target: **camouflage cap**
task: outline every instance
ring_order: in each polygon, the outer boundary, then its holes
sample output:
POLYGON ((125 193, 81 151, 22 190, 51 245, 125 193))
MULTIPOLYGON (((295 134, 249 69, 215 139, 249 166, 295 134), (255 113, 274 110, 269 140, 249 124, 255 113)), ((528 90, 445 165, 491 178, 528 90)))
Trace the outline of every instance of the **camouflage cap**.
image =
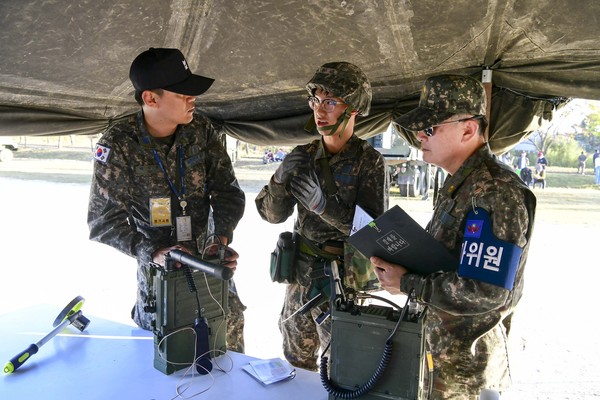
POLYGON ((341 98, 348 104, 359 111, 359 115, 365 116, 369 114, 372 96, 371 86, 369 80, 359 67, 348 62, 331 62, 325 64, 318 68, 311 80, 306 84, 306 88, 310 95, 314 95, 314 91, 319 88, 328 92, 337 97, 341 98))
POLYGON ((485 90, 482 84, 472 77, 459 75, 440 75, 427 78, 424 83, 417 108, 398 118, 396 122, 405 129, 414 132, 436 125, 456 114, 486 115, 487 102, 485 90))

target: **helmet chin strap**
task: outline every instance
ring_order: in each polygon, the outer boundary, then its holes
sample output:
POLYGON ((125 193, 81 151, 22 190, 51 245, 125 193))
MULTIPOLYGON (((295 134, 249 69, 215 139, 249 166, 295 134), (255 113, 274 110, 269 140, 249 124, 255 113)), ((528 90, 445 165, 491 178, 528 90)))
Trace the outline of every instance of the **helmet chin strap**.
MULTIPOLYGON (((334 125, 329 125, 321 127, 317 127, 318 131, 322 133, 325 136, 332 136, 337 130, 340 125, 342 125, 339 135, 340 138, 348 123, 351 116, 351 111, 348 106, 344 112, 338 119, 334 125)), ((313 127, 314 125, 314 117, 313 119, 313 127)))

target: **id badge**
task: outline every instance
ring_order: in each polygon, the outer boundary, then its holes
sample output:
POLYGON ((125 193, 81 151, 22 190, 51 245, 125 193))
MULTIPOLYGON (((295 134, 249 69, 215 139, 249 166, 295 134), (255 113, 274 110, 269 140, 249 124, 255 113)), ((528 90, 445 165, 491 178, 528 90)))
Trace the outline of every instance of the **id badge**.
POLYGON ((167 197, 168 198, 151 198, 149 206, 150 212, 150 222, 151 226, 156 227, 167 226, 171 226, 172 223, 171 218, 171 199, 167 197))
POLYGON ((188 241, 192 240, 192 236, 191 217, 189 216, 181 216, 176 218, 176 227, 177 241, 179 242, 188 241))

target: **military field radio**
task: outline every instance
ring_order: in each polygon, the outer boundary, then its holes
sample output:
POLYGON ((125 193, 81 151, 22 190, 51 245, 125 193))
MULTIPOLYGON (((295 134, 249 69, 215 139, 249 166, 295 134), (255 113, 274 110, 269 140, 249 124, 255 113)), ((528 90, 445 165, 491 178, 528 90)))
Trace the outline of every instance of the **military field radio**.
POLYGON ((212 369, 211 354, 226 351, 226 337, 227 327, 226 314, 228 307, 228 281, 233 275, 233 270, 219 264, 219 259, 210 262, 178 250, 172 250, 165 257, 165 268, 153 264, 154 311, 156 317, 153 323, 154 343, 154 367, 167 375, 195 363, 198 373, 207 374, 212 369), (175 268, 176 263, 182 264, 181 268, 175 268))
POLYGON ((362 292, 345 294, 337 274, 337 266, 334 260, 326 269, 332 286, 332 295, 330 301, 331 324, 330 362, 326 356, 321 359, 320 374, 322 383, 329 394, 329 399, 377 399, 414 400, 424 398, 424 389, 420 387, 421 377, 431 371, 427 366, 422 331, 422 310, 415 300, 414 295, 408 296, 406 303, 402 308, 383 298, 362 292), (366 298, 379 299, 394 306, 371 305, 358 305, 366 298))

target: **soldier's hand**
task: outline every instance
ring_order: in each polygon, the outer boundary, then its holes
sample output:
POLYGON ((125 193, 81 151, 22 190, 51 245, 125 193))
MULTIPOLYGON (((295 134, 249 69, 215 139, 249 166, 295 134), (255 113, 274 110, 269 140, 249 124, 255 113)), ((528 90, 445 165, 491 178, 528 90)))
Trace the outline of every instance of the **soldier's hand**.
POLYGON ((293 151, 285 157, 282 162, 274 173, 273 178, 276 183, 282 184, 286 184, 291 176, 297 175, 299 171, 306 168, 310 168, 310 155, 303 151, 293 151))
POLYGON ((369 261, 375 266, 374 270, 381 285, 381 287, 391 294, 401 294, 400 283, 402 278, 408 271, 402 266, 388 262, 378 257, 372 256, 369 261))
MULTIPOLYGON (((179 250, 189 254, 193 254, 185 247, 180 245, 176 245, 168 247, 160 248, 156 250, 152 253, 152 261, 157 264, 165 267, 165 255, 172 250, 179 250)), ((174 266, 176 268, 180 268, 182 263, 176 262, 174 266)))
POLYGON ((326 205, 326 198, 320 186, 317 175, 312 168, 307 173, 293 177, 290 182, 290 192, 304 207, 313 212, 320 215, 323 213, 326 205))
POLYGON ((239 258, 239 254, 235 250, 228 246, 217 243, 213 243, 205 248, 203 254, 203 258, 208 259, 217 259, 220 264, 224 266, 233 269, 235 272, 237 265, 237 259, 239 258))

